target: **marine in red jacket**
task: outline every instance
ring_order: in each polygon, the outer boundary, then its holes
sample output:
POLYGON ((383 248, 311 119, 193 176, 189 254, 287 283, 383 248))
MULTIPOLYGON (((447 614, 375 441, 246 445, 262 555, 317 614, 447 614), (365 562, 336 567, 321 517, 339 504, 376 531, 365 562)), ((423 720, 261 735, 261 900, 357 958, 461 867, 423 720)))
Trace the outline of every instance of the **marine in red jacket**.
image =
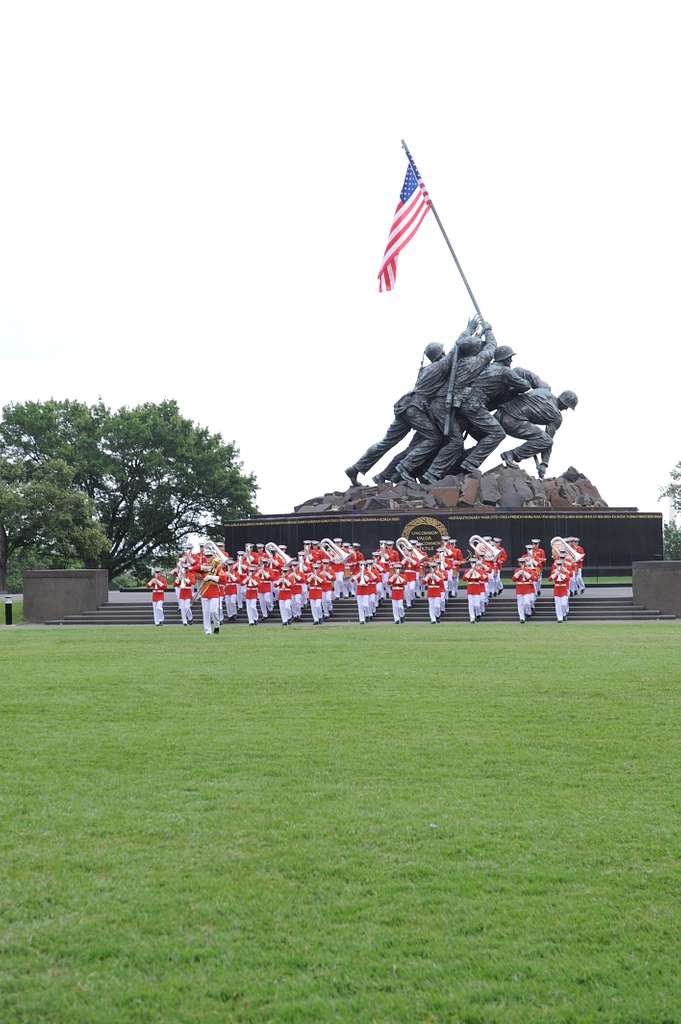
POLYGON ((161 574, 159 570, 154 570, 152 578, 147 582, 146 586, 151 590, 152 596, 152 606, 155 627, 163 624, 164 620, 164 612, 163 605, 165 592, 168 585, 166 577, 161 574))

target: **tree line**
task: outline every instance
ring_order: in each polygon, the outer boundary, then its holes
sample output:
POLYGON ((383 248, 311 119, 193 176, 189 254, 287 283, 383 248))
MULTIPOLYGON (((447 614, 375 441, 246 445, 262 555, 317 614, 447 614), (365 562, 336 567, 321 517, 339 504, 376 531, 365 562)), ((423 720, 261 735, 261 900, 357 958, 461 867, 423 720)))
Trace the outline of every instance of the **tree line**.
POLYGON ((670 481, 666 488, 661 492, 660 496, 669 498, 675 518, 664 525, 664 556, 666 560, 681 560, 681 527, 677 525, 676 518, 681 516, 681 463, 680 461, 672 471, 670 481))
POLYGON ((209 532, 228 519, 255 514, 256 478, 242 471, 238 447, 181 415, 176 401, 170 400, 111 410, 101 401, 93 405, 69 400, 9 404, 3 408, 0 424, 0 593, 7 589, 8 573, 24 567, 99 566, 109 569, 111 579, 126 574, 141 578, 155 561, 174 553, 182 539, 190 532, 209 532))

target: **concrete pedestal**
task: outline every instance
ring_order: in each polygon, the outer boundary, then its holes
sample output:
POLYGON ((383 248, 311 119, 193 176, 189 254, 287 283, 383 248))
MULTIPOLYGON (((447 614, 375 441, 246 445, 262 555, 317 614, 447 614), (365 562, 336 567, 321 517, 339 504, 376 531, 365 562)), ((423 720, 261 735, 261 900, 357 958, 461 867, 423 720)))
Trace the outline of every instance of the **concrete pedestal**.
POLYGON ((60 619, 68 615, 95 609, 106 602, 108 597, 108 571, 101 569, 85 569, 81 570, 27 570, 24 574, 23 597, 23 621, 38 623, 53 619, 60 619))
POLYGON ((658 562, 634 561, 632 567, 633 602, 647 608, 654 608, 664 613, 681 617, 681 561, 664 561, 658 562))

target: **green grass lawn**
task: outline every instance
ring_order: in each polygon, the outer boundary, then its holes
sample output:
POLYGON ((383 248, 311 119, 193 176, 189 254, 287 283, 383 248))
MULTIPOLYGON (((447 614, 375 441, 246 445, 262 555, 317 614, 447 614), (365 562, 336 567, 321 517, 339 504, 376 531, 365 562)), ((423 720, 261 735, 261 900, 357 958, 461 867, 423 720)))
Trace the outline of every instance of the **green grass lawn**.
POLYGON ((552 625, 514 626, 382 626, 223 631, 218 638, 178 629, 4 630, 0 636, 0 1021, 4 1024, 135 1022, 396 1022, 676 1024, 681 1018, 681 630, 678 624, 552 625))

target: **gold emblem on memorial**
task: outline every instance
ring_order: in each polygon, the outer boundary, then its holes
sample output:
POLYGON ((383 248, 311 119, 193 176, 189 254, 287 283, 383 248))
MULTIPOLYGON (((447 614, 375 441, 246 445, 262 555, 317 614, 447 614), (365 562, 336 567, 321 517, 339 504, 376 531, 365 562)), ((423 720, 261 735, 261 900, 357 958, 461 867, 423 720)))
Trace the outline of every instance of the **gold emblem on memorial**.
POLYGON ((430 516, 421 516, 407 522, 403 530, 403 536, 412 542, 417 544, 431 556, 439 546, 443 537, 447 535, 447 528, 441 520, 430 516))

